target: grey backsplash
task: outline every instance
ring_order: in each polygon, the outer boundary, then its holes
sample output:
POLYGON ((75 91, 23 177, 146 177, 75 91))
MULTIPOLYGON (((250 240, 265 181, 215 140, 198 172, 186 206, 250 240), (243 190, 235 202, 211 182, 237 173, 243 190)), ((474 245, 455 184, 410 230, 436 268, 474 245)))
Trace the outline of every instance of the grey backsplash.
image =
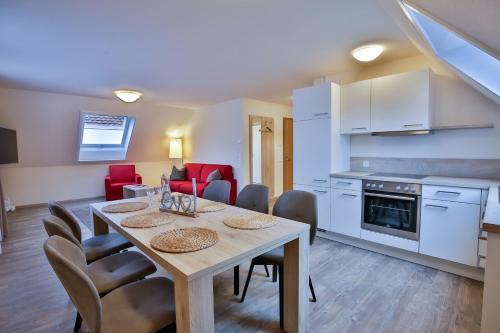
POLYGON ((414 174, 440 176, 463 177, 477 178, 500 179, 500 159, 449 159, 427 158, 385 158, 363 157, 351 157, 351 171, 384 172, 414 174), (369 161, 369 167, 363 167, 363 161, 369 161))

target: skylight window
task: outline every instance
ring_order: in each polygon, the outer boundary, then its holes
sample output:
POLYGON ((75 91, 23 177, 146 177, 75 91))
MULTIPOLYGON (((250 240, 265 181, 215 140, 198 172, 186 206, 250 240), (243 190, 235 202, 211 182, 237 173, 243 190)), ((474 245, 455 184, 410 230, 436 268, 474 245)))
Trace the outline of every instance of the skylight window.
POLYGON ((500 97, 500 61, 441 24, 432 19, 413 7, 402 1, 402 5, 413 24, 418 28, 437 56, 462 73, 497 96, 500 97))
POLYGON ((78 161, 94 161, 121 160, 125 159, 135 120, 135 117, 109 115, 93 113, 81 113, 80 118, 80 135, 78 161))

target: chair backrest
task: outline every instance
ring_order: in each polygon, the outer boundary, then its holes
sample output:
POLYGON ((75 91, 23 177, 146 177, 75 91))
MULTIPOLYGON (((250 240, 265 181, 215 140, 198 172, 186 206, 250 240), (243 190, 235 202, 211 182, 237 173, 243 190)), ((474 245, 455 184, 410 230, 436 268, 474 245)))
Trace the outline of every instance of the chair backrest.
POLYGON ((273 208, 273 215, 276 216, 309 224, 310 226, 310 244, 313 244, 316 233, 317 225, 317 203, 316 196, 310 192, 295 190, 284 192, 277 200, 273 208))
POLYGON ((267 186, 258 184, 249 184, 243 188, 236 198, 235 206, 242 208, 259 212, 267 214, 269 213, 269 189, 267 186))
POLYGON ((229 202, 230 186, 230 182, 223 180, 214 180, 207 185, 203 192, 203 198, 209 200, 220 202, 228 204, 229 202))
POLYGON ((129 182, 133 182, 135 179, 135 165, 110 165, 109 168, 109 174, 111 179, 111 183, 129 182))
POLYGON ((81 249, 69 241, 59 236, 50 236, 44 244, 44 250, 48 260, 53 269, 66 290, 73 303, 82 317, 91 333, 100 333, 101 327, 102 305, 97 290, 87 274, 87 269, 85 257, 81 249))
POLYGON ((56 235, 66 239, 70 241, 76 245, 83 250, 81 243, 77 240, 72 231, 67 224, 67 223, 58 217, 51 214, 50 216, 43 218, 44 227, 49 237, 56 235))
POLYGON ((57 201, 48 201, 48 207, 51 214, 58 217, 64 221, 68 225, 76 239, 81 243, 82 238, 82 234, 80 226, 77 218, 68 210, 57 201))

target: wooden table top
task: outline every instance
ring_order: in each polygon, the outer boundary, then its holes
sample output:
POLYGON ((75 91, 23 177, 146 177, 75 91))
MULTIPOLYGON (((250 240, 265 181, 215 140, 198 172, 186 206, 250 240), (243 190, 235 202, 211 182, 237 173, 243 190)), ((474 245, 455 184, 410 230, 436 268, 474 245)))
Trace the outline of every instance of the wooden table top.
MULTIPOLYGON (((214 275, 241 263, 250 256, 257 256, 285 243, 297 238, 299 234, 309 230, 309 225, 290 220, 279 218, 277 224, 269 228, 257 230, 243 230, 231 228, 223 224, 223 219, 226 217, 252 213, 251 211, 228 205, 224 210, 207 213, 200 213, 198 218, 193 218, 177 215, 173 215, 175 222, 157 227, 140 229, 122 227, 119 222, 126 217, 158 211, 159 202, 156 198, 153 205, 144 210, 127 213, 102 213, 102 208, 107 205, 116 203, 138 201, 149 202, 148 197, 140 197, 110 202, 95 203, 90 205, 93 213, 106 222, 114 229, 125 237, 173 275, 179 274, 190 280, 210 273, 214 275), (171 229, 184 227, 202 227, 211 229, 216 231, 218 235, 218 242, 212 247, 195 252, 175 254, 157 251, 150 247, 150 241, 155 235, 171 229)), ((204 199, 199 199, 200 203, 204 199)))

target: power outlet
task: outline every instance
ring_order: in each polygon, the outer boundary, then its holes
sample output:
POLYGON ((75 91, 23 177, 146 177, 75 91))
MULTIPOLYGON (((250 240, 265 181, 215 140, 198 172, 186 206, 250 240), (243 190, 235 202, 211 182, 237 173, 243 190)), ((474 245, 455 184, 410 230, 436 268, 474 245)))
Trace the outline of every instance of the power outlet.
POLYGON ((362 166, 365 168, 369 168, 370 166, 370 162, 368 160, 364 160, 362 163, 362 166))

